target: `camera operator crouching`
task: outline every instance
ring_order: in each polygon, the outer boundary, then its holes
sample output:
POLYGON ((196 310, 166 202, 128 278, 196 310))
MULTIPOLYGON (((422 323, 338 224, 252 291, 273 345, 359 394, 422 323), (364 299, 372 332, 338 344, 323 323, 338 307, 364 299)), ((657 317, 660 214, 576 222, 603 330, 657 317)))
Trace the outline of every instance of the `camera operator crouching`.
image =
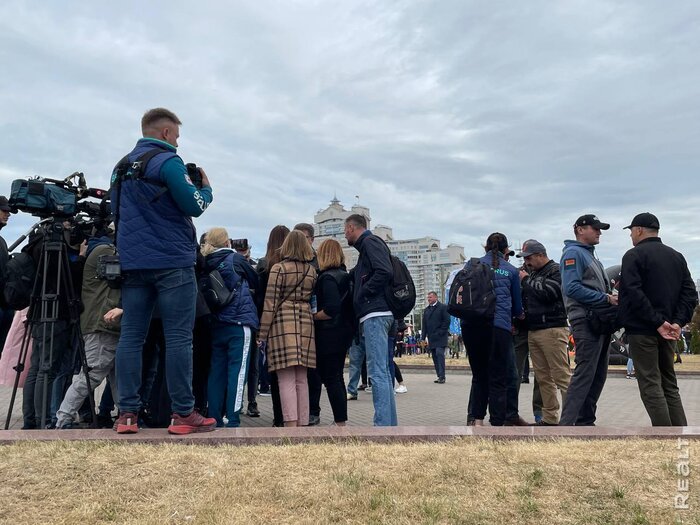
POLYGON ((121 334, 116 355, 117 385, 120 413, 114 429, 119 433, 138 433, 138 414, 142 404, 139 393, 142 374, 142 350, 154 307, 159 306, 166 342, 166 377, 173 415, 168 431, 174 435, 213 430, 216 424, 215 419, 202 417, 194 408, 192 385, 192 337, 197 289, 195 271, 197 239, 192 217, 200 216, 212 201, 212 191, 207 176, 201 168, 188 169, 176 152, 180 121, 176 115, 167 109, 157 108, 145 112, 141 122, 143 135, 134 148, 115 168, 112 176, 111 197, 117 231, 116 243, 119 252, 124 280, 122 286, 122 303, 123 311, 121 334), (200 188, 190 179, 201 175, 200 188))
POLYGON ((109 377, 109 385, 114 389, 116 385, 114 374, 114 364, 116 348, 119 338, 119 320, 122 314, 121 305, 121 292, 116 282, 105 269, 116 254, 116 249, 113 243, 113 230, 102 228, 87 241, 86 257, 82 279, 82 291, 81 296, 83 308, 80 318, 81 331, 84 338, 86 359, 88 364, 91 385, 89 390, 84 370, 75 375, 56 413, 56 429, 71 429, 77 421, 78 411, 91 391, 97 388, 105 378, 109 377))

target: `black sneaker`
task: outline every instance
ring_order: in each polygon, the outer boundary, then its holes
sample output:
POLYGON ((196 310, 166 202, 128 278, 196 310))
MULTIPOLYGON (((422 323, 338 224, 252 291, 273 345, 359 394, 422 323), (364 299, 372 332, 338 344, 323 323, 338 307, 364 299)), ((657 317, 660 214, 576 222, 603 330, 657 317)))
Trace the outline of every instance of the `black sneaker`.
POLYGON ((309 417, 309 421, 308 426, 312 426, 319 425, 320 423, 320 416, 318 415, 310 415, 309 417))
POLYGON ((249 405, 247 409, 246 414, 248 417, 260 417, 260 413, 256 405, 249 405))

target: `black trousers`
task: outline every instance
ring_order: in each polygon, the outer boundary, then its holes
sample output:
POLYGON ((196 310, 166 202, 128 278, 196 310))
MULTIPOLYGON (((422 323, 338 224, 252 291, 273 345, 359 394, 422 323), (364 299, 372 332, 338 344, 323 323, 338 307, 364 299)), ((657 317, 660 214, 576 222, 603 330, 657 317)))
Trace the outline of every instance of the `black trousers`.
POLYGON ((202 414, 206 415, 207 401, 207 391, 208 379, 211 362, 211 324, 208 316, 203 316, 195 319, 195 323, 193 331, 193 393, 195 400, 195 408, 199 410, 202 414))
POLYGON ((347 393, 343 373, 347 348, 337 348, 329 349, 325 348, 322 352, 317 353, 317 371, 322 382, 326 389, 333 414, 335 422, 343 422, 347 421, 347 393))
POLYGON ((577 319, 570 322, 575 344, 575 360, 576 366, 572 375, 566 399, 564 403, 559 425, 593 425, 596 419, 597 402, 604 386, 607 377, 610 337, 593 333, 586 319, 577 319))
POLYGON ((489 322, 470 321, 461 323, 461 329, 472 374, 472 384, 469 399, 469 409, 468 419, 476 419, 481 420, 485 419, 489 398, 489 359, 492 343, 493 325, 489 322))
POLYGON ((260 358, 260 350, 256 341, 256 337, 251 337, 251 343, 249 355, 249 364, 247 378, 247 391, 248 407, 257 407, 256 399, 260 374, 259 364, 260 358))
POLYGON ((316 368, 307 368, 307 379, 309 395, 309 416, 320 416, 320 400, 322 389, 322 381, 316 368))

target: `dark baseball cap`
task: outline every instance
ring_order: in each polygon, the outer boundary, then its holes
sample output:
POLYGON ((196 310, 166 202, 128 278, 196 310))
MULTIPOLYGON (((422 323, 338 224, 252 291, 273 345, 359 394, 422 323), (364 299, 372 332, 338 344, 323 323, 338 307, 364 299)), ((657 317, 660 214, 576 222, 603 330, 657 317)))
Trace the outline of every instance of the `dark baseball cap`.
POLYGON ((529 239, 524 242, 521 250, 517 257, 521 258, 530 256, 539 253, 546 254, 546 249, 543 244, 538 241, 533 239, 529 239))
POLYGON ((0 196, 0 210, 10 212, 11 210, 8 200, 5 196, 0 196))
POLYGON ((634 217, 630 225, 629 225, 622 229, 629 229, 633 227, 644 227, 652 229, 659 229, 660 227, 659 221, 656 216, 649 212, 645 212, 639 214, 634 217))
POLYGON ((604 223, 600 221, 598 217, 592 214, 588 214, 579 217, 575 223, 573 227, 584 226, 590 226, 597 229, 603 230, 607 230, 610 228, 610 224, 604 223))

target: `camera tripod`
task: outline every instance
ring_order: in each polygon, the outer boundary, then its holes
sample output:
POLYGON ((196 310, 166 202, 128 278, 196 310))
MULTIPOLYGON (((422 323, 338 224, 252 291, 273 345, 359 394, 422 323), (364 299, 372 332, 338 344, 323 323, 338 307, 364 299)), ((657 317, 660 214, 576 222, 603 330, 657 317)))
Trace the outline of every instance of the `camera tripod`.
POLYGON ((54 348, 54 340, 61 304, 67 305, 68 317, 69 347, 60 350, 69 351, 73 355, 77 351, 81 366, 87 382, 88 397, 92 415, 92 427, 97 429, 97 420, 93 392, 80 324, 80 299, 75 296, 67 246, 64 236, 65 229, 60 218, 49 217, 35 224, 29 232, 18 239, 8 250, 13 250, 30 234, 35 231, 41 238, 42 248, 32 289, 30 305, 17 363, 13 368, 16 373, 5 425, 5 430, 9 429, 13 409, 21 374, 25 369, 30 338, 34 335, 41 337, 41 345, 35 345, 33 352, 40 352, 38 363, 37 381, 41 375, 43 386, 41 393, 41 413, 33 415, 39 422, 38 428, 43 428, 47 423, 49 391, 49 377, 57 372, 54 361, 58 356, 54 352, 60 351, 54 348))

